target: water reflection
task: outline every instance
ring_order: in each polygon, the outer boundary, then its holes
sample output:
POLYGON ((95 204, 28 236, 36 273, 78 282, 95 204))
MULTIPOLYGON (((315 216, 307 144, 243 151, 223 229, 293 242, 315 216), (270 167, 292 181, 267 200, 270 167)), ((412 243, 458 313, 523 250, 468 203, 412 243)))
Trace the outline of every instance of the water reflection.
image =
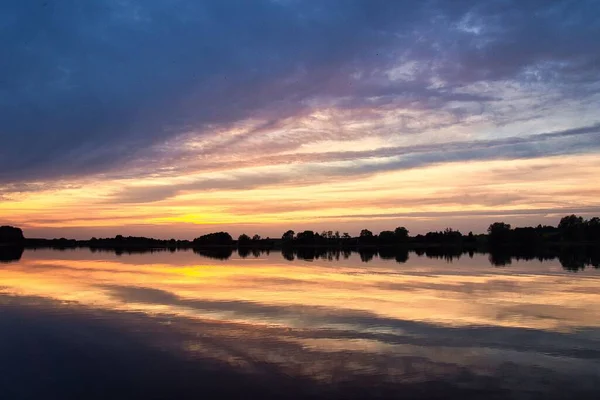
POLYGON ((233 253, 233 249, 229 247, 217 247, 213 248, 196 248, 192 250, 196 253, 204 257, 221 260, 226 260, 231 257, 233 253))
POLYGON ((525 261, 535 260, 542 262, 557 259, 565 270, 574 271, 584 270, 587 267, 600 268, 600 248, 597 246, 559 246, 540 249, 516 248, 518 249, 494 248, 490 249, 489 259, 491 264, 497 266, 506 266, 511 264, 515 260, 527 260, 525 261))
POLYGON ((0 263, 6 263, 19 261, 23 255, 24 249, 23 247, 13 246, 4 246, 0 245, 0 263))
POLYGON ((71 374, 106 396, 108 388, 126 385, 128 397, 197 398, 205 388, 214 395, 237 397, 338 397, 342 398, 389 397, 478 397, 507 398, 597 396, 600 373, 600 271, 586 269, 576 275, 564 270, 558 259, 528 261, 513 258, 511 268, 493 268, 487 254, 470 253, 449 257, 430 252, 428 257, 402 252, 376 251, 350 252, 300 249, 282 252, 243 251, 239 254, 204 254, 184 251, 123 255, 82 250, 58 252, 49 250, 25 251, 20 261, 0 267, 0 350, 4 360, 14 360, 17 371, 11 375, 0 366, 0 387, 11 389, 15 399, 32 385, 18 385, 13 378, 39 367, 37 374, 59 374, 46 384, 64 383, 71 374), (109 385, 101 386, 75 367, 82 359, 91 364, 109 385), (21 349, 36 348, 30 355, 35 363, 7 343, 21 343, 21 349), (137 392, 131 386, 141 385, 137 392))
MULTIPOLYGON (((495 247, 479 249, 470 248, 434 246, 414 249, 389 247, 338 248, 318 247, 286 247, 279 249, 248 247, 239 247, 238 249, 228 246, 206 247, 189 249, 167 248, 126 248, 121 247, 113 248, 98 248, 58 247, 51 250, 66 251, 81 249, 88 249, 92 252, 111 253, 118 255, 125 255, 186 251, 191 251, 203 257, 219 260, 229 260, 235 253, 242 259, 250 257, 259 258, 264 255, 269 255, 273 252, 280 253, 283 258, 288 261, 300 260, 309 261, 319 260, 338 261, 342 258, 347 259, 353 254, 358 254, 362 262, 368 263, 377 258, 384 260, 394 260, 398 263, 404 263, 408 261, 410 252, 419 257, 425 257, 443 260, 449 263, 460 260, 462 256, 472 258, 477 254, 485 254, 491 265, 499 267, 509 266, 515 261, 545 261, 558 260, 565 270, 576 272, 591 267, 600 269, 600 246, 589 245, 567 246, 556 245, 542 248, 528 247, 495 247)), ((19 261, 23 248, 2 247, 0 251, 0 262, 19 261)))

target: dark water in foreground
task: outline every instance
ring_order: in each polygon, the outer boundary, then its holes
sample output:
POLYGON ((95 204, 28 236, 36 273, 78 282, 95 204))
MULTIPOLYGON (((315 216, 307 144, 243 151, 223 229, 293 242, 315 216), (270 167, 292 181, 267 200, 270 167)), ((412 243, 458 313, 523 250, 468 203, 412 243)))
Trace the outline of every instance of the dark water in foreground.
POLYGON ((189 252, 122 255, 90 252, 86 250, 64 251, 25 251, 20 261, 0 264, 0 399, 122 399, 279 398, 485 398, 494 399, 600 398, 600 270, 566 271, 558 261, 517 261, 504 268, 491 266, 486 256, 462 257, 451 262, 412 255, 405 264, 376 258, 365 264, 358 255, 336 261, 287 261, 278 254, 218 261, 189 252))

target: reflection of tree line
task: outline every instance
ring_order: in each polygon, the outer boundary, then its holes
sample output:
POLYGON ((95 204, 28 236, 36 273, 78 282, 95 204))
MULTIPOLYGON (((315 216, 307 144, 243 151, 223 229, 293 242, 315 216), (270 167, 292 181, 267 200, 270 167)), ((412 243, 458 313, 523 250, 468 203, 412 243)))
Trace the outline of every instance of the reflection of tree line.
MULTIPOLYGON (((534 260, 545 261, 558 259, 564 269, 575 271, 582 270, 588 267, 600 268, 600 248, 596 246, 556 246, 540 247, 502 246, 490 247, 484 250, 460 247, 425 247, 413 249, 406 247, 359 247, 333 248, 308 246, 298 247, 287 246, 279 249, 252 247, 216 246, 212 247, 193 248, 194 253, 204 257, 222 260, 229 260, 235 252, 241 258, 269 256, 273 252, 280 252, 283 258, 289 261, 299 260, 308 261, 338 261, 344 259, 349 259, 352 254, 358 255, 361 261, 367 263, 377 258, 384 260, 391 260, 401 263, 407 262, 411 254, 452 262, 463 257, 472 257, 476 254, 487 254, 490 264, 496 266, 507 266, 516 261, 529 261, 534 260)), ((143 248, 88 248, 92 252, 109 252, 118 255, 186 251, 186 249, 166 248, 147 249, 143 248)), ((20 246, 0 246, 0 262, 6 263, 20 260, 26 247, 20 246)), ((50 247, 56 250, 68 250, 64 247, 50 247)))
POLYGON ((24 247, 16 246, 4 246, 0 245, 0 263, 6 263, 20 260, 22 256, 24 251, 24 247))
POLYGON ((574 246, 564 247, 558 246, 548 248, 523 252, 518 249, 508 247, 500 248, 491 248, 485 251, 455 247, 430 247, 410 250, 406 248, 381 248, 335 249, 313 248, 292 248, 282 249, 282 256, 287 260, 292 261, 296 259, 301 260, 323 260, 332 261, 349 258, 351 254, 356 253, 363 262, 370 262, 376 257, 385 260, 394 260, 399 263, 407 262, 411 253, 417 256, 435 259, 441 259, 452 262, 463 257, 473 258, 475 254, 487 254, 490 264, 496 266, 508 266, 514 261, 530 261, 534 260, 545 261, 558 259, 564 269, 575 271, 584 269, 588 267, 600 268, 600 251, 597 246, 574 246))
MULTIPOLYGON (((290 261, 298 260, 305 261, 336 261, 348 259, 354 254, 359 256, 362 262, 369 263, 377 257, 383 260, 392 260, 398 263, 407 263, 411 253, 417 256, 443 260, 450 262, 466 257, 473 258, 475 254, 488 254, 489 263, 494 266, 508 266, 514 261, 530 261, 534 260, 547 261, 558 259, 564 269, 575 271, 582 270, 588 267, 600 268, 600 250, 595 246, 557 246, 537 250, 531 249, 524 251, 513 247, 491 248, 485 251, 455 247, 429 247, 410 250, 406 247, 402 248, 389 247, 385 248, 368 247, 362 248, 293 247, 285 247, 279 250, 284 259, 290 261)), ((217 259, 226 260, 233 256, 236 249, 229 247, 222 247, 218 248, 212 248, 195 249, 194 252, 202 256, 217 259)), ((274 250, 257 248, 239 247, 236 254, 241 258, 269 256, 274 250)))
POLYGON ((600 249, 596 246, 555 246, 534 248, 512 247, 505 247, 493 247, 489 249, 489 259, 491 264, 497 266, 505 266, 509 265, 514 261, 518 261, 522 260, 527 261, 534 260, 545 261, 558 259, 563 268, 567 270, 574 271, 582 270, 588 267, 600 268, 600 249))

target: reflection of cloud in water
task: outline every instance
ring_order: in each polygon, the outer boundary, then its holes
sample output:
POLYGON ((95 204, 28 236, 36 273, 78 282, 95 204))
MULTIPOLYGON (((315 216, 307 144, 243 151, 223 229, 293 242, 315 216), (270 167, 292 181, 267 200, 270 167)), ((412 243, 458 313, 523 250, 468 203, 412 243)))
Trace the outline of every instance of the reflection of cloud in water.
MULTIPOLYGON (((112 324, 117 321, 160 348, 201 359, 211 359, 247 372, 314 378, 320 382, 357 382, 363 379, 379 382, 457 382, 466 387, 521 387, 537 391, 544 381, 549 386, 577 381, 581 389, 600 376, 600 335, 598 277, 592 270, 575 275, 567 273, 556 263, 516 263, 506 269, 493 268, 481 257, 448 264, 444 261, 414 257, 401 266, 377 259, 367 265, 351 259, 333 263, 319 261, 289 265, 277 255, 254 261, 232 259, 225 263, 210 260, 203 264, 183 262, 176 253, 172 264, 161 255, 157 258, 135 256, 116 259, 108 255, 89 255, 77 259, 77 251, 63 257, 55 252, 47 259, 42 252, 0 269, 1 292, 12 297, 0 296, 3 301, 23 302, 26 295, 44 299, 52 315, 76 313, 112 324)), ((72 334, 66 328, 58 334, 68 337, 72 334)))
MULTIPOLYGON (((240 301, 186 300, 162 290, 134 287, 106 287, 112 294, 127 302, 179 306, 207 312, 225 312, 251 320, 267 322, 295 321, 299 330, 321 330, 330 332, 328 338, 344 338, 348 340, 368 339, 394 344, 407 344, 423 346, 431 346, 471 347, 477 346, 520 351, 532 351, 566 357, 595 358, 600 359, 600 350, 594 350, 600 342, 581 336, 576 332, 569 334, 529 329, 484 326, 456 327, 441 326, 424 322, 410 321, 381 317, 372 312, 364 311, 298 305, 290 306, 279 306, 240 301), (343 332, 336 336, 337 329, 343 332)), ((600 329, 595 329, 588 332, 597 332, 600 337, 600 329)))
MULTIPOLYGON (((598 343, 583 336, 509 328, 484 327, 458 329, 400 320, 406 332, 395 335, 321 329, 296 329, 222 321, 190 319, 164 315, 149 317, 143 314, 118 312, 57 303, 49 300, 0 296, 3 306, 0 315, 6 316, 16 309, 22 321, 11 326, 18 330, 23 320, 27 321, 27 329, 41 329, 34 334, 47 335, 46 345, 56 345, 55 341, 70 342, 63 352, 78 351, 84 343, 86 355, 97 351, 121 353, 140 362, 138 352, 153 353, 157 348, 163 354, 189 361, 180 365, 204 365, 195 375, 200 379, 211 371, 236 371, 253 376, 278 389, 280 379, 301 385, 298 390, 326 390, 318 385, 335 383, 335 390, 346 391, 356 385, 356 389, 382 390, 389 396, 409 393, 415 388, 423 398, 443 387, 490 391, 497 394, 506 393, 559 393, 567 387, 575 391, 593 390, 599 374, 598 354, 546 354, 549 349, 587 348, 594 349, 598 343), (427 387, 418 386, 427 381, 427 387)), ((163 293, 139 291, 133 294, 139 300, 174 300, 173 296, 163 293)), ((162 379, 172 379, 173 364, 167 371, 162 379)), ((112 370, 104 370, 104 376, 110 376, 112 370)), ((12 319, 0 318, 6 323, 12 323, 12 319)), ((146 366, 142 365, 138 369, 145 371, 146 366)), ((232 374, 227 382, 234 382, 232 374)))
MULTIPOLYGON (((573 276, 564 272, 556 262, 532 262, 515 264, 509 269, 500 270, 489 266, 485 257, 479 256, 452 264, 439 260, 413 258, 400 267, 396 263, 378 260, 366 265, 351 259, 333 263, 318 261, 290 266, 276 255, 258 261, 236 260, 216 264, 211 260, 201 264, 184 264, 179 256, 187 257, 185 253, 172 255, 173 264, 167 263, 168 258, 135 255, 116 259, 105 253, 103 259, 96 259, 97 254, 73 251, 51 253, 52 257, 45 257, 46 252, 35 252, 33 259, 27 252, 24 260, 1 269, 0 277, 7 287, 5 291, 77 301, 114 308, 147 310, 150 303, 134 305, 111 296, 104 286, 124 286, 143 287, 165 291, 185 300, 235 301, 256 304, 283 306, 289 309, 298 305, 360 311, 367 310, 379 316, 400 320, 422 320, 445 325, 498 325, 563 331, 600 326, 594 312, 600 309, 600 295, 595 291, 598 281, 592 270, 573 276), (547 305, 549 313, 528 312, 526 308, 539 309, 538 305, 547 305), (131 258, 138 260, 139 264, 120 262, 131 258), (580 298, 583 293, 587 293, 584 305, 580 298), (81 260, 76 259, 77 254, 83 255, 81 260), (522 311, 517 314, 515 306, 522 311)), ((289 320, 280 322, 286 324, 309 322, 298 307, 289 320)), ((161 311, 175 312, 185 306, 172 304, 161 311)), ((243 318, 244 314, 238 311, 236 318, 243 318)), ((222 313, 234 311, 223 309, 222 313)))

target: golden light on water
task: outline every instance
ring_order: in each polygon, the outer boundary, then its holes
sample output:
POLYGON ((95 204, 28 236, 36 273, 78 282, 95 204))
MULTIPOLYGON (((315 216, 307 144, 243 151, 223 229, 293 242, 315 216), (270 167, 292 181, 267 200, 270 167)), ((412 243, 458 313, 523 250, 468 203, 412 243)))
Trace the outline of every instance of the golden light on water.
POLYGON ((351 315, 344 324, 352 324, 352 314, 357 317, 357 329, 365 329, 360 327, 361 311, 382 321, 414 321, 453 326, 498 326, 560 331, 600 327, 597 312, 600 308, 600 294, 596 293, 598 276, 579 274, 576 279, 562 273, 558 263, 550 262, 537 266, 532 262, 514 265, 504 270, 491 267, 484 256, 467 259, 455 266, 440 260, 413 257, 406 265, 384 260, 363 264, 355 258, 334 263, 324 261, 288 263, 275 254, 266 258, 234 259, 227 262, 211 262, 190 252, 178 253, 177 262, 172 265, 167 256, 145 255, 99 257, 88 252, 75 252, 80 257, 61 257, 59 252, 38 251, 33 253, 27 252, 21 263, 4 266, 0 271, 2 293, 23 296, 35 296, 100 308, 191 316, 195 318, 218 318, 255 324, 272 324, 301 328, 303 324, 324 326, 340 324, 335 315, 351 315))

